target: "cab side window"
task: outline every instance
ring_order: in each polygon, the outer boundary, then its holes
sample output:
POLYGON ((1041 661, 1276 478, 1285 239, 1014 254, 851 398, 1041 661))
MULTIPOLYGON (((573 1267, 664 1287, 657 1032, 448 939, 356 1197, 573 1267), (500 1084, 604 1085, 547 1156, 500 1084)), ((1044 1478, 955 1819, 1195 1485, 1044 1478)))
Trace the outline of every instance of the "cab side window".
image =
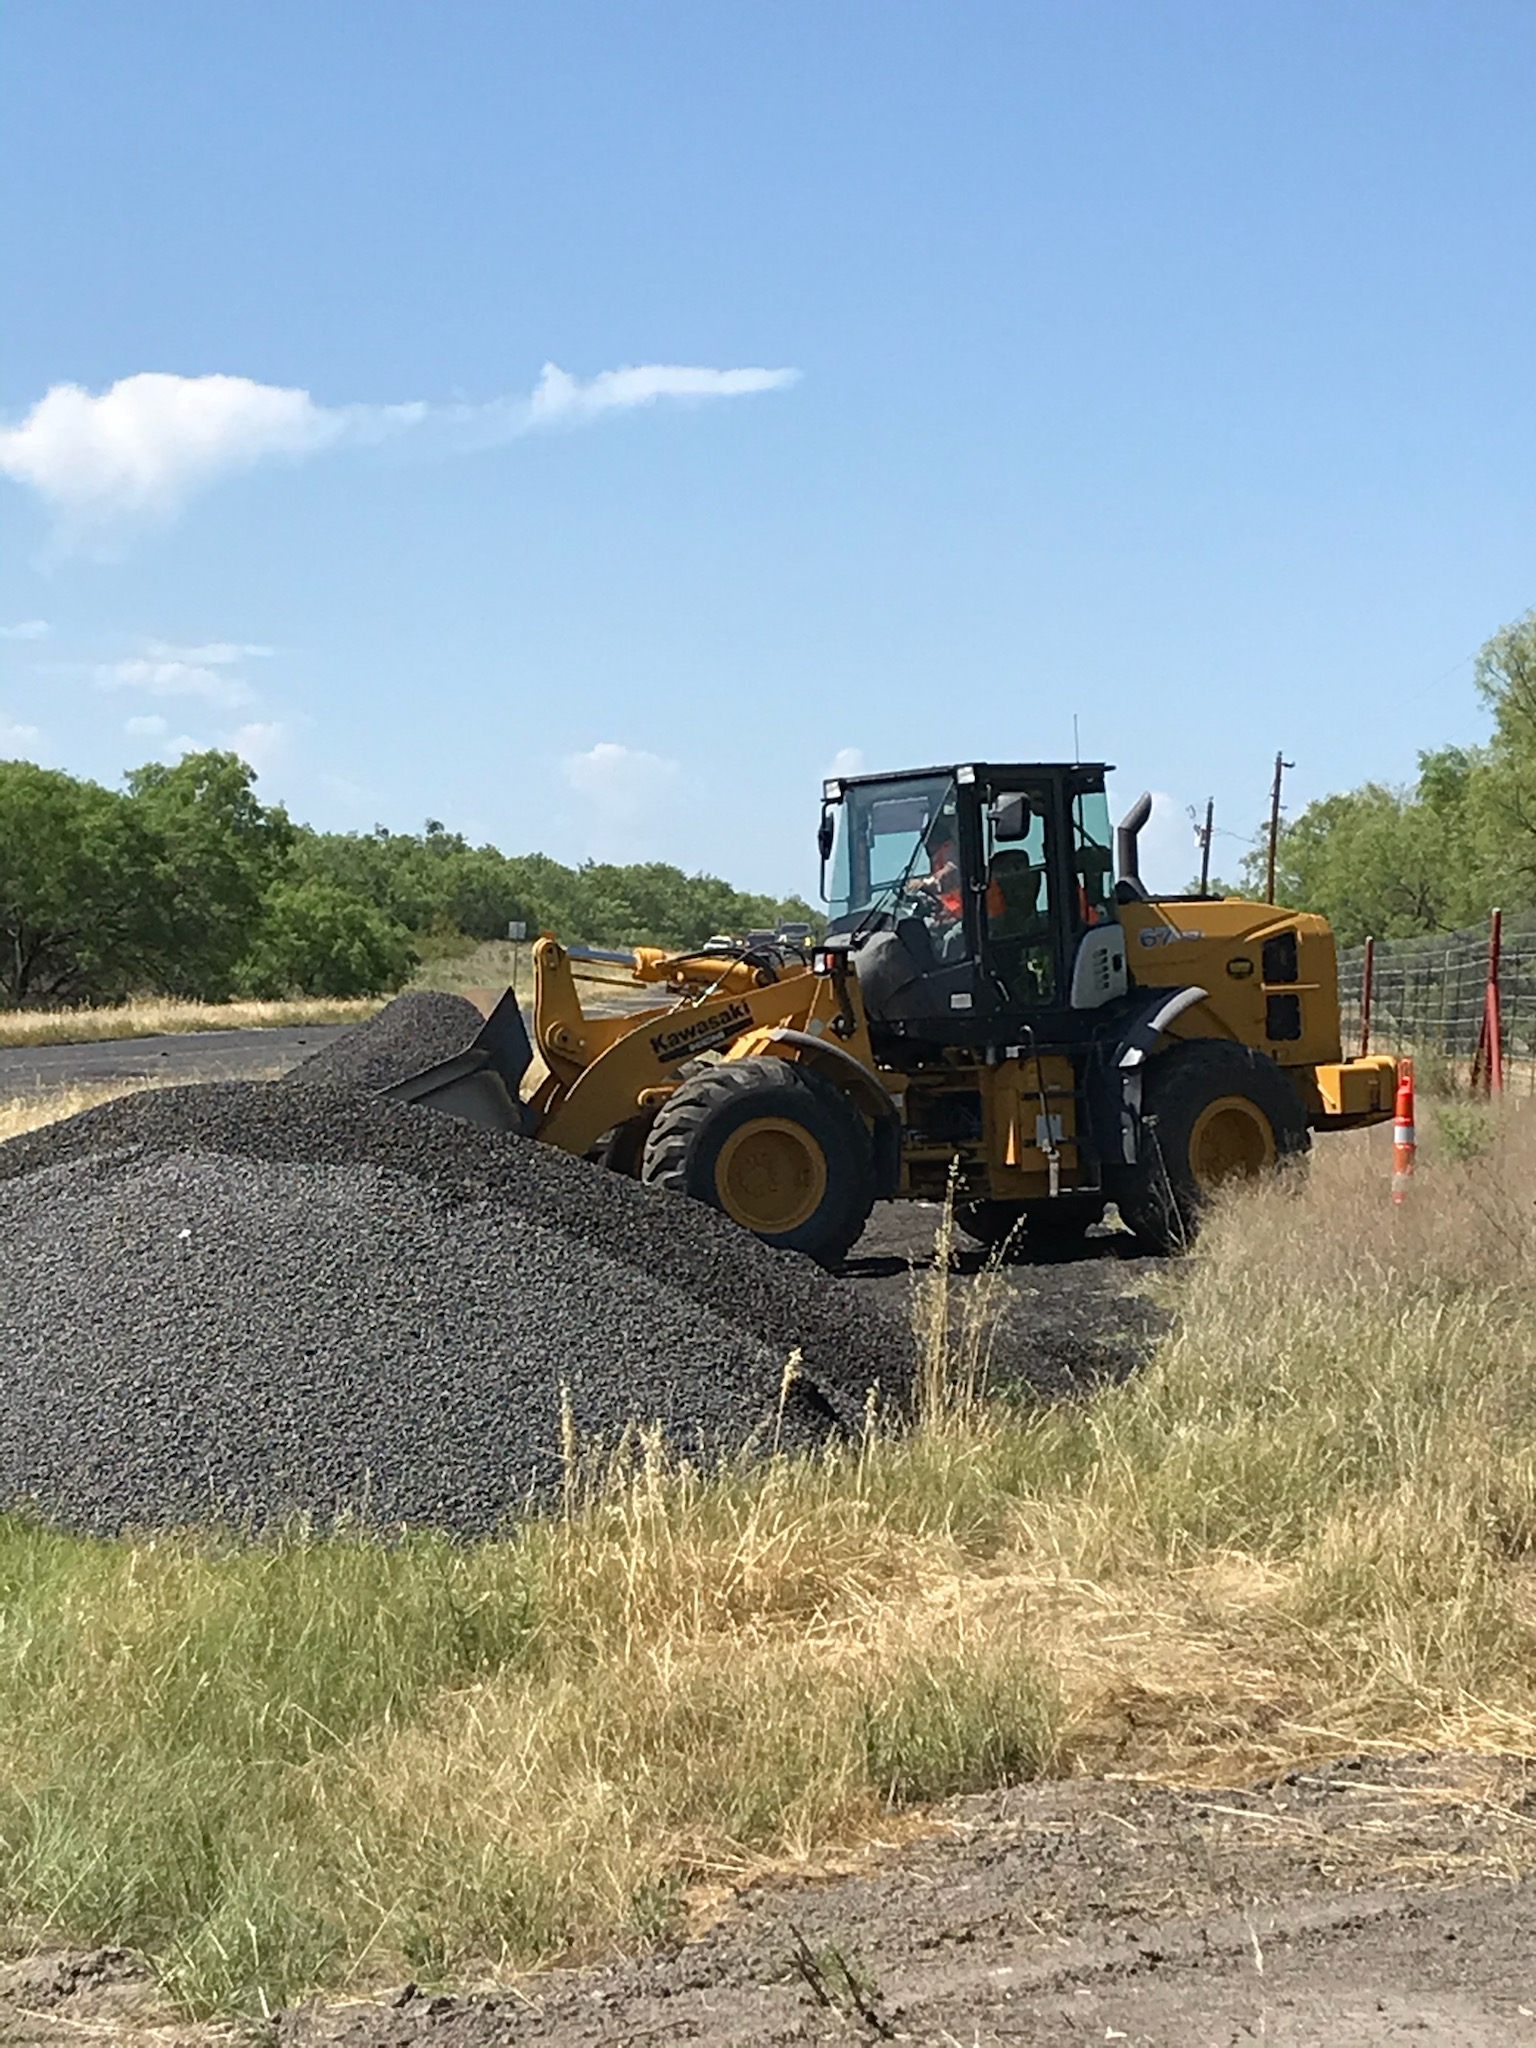
POLYGON ((1107 797, 1101 790, 1075 795, 1072 805, 1072 869, 1076 900, 1072 908, 1075 923, 1082 928, 1118 920, 1114 896, 1113 841, 1107 797))

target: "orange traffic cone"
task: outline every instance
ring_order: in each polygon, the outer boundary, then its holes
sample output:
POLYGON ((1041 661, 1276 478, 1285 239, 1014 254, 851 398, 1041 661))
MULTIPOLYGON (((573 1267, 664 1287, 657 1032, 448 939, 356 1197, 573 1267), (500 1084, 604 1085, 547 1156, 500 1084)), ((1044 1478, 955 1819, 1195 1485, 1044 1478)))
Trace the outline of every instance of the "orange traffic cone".
POLYGON ((1393 1139, 1392 1197, 1394 1204, 1402 1204, 1415 1167, 1416 1143, 1413 1063, 1410 1056, 1399 1059, 1393 1139))

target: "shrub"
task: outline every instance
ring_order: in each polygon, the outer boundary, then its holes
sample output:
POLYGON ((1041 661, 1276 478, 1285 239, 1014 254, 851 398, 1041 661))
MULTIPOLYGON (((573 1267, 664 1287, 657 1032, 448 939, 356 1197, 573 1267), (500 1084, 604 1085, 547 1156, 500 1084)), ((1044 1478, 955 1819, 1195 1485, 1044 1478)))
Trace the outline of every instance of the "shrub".
POLYGON ((281 882, 268 896, 256 943, 240 971, 241 986, 252 995, 275 997, 294 994, 346 997, 373 995, 400 987, 417 958, 408 932, 384 912, 324 880, 312 879, 281 882))
POLYGON ((1458 1163, 1471 1163, 1489 1152, 1498 1134, 1498 1122, 1495 1112, 1486 1104, 1473 1100, 1445 1100, 1434 1103, 1433 1124, 1440 1151, 1445 1158, 1458 1163))

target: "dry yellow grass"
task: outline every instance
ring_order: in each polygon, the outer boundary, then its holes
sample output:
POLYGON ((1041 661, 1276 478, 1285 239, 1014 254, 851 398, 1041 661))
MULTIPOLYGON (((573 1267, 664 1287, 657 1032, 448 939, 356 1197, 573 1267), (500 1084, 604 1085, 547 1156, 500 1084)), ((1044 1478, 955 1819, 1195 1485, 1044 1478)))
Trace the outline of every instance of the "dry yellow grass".
POLYGON ((77 1087, 58 1089, 42 1094, 0 1099, 0 1142, 80 1113, 110 1099, 154 1085, 150 1082, 117 1080, 77 1087))
MULTIPOLYGON (((412 986, 482 997, 498 994, 507 987, 515 987, 521 1002, 530 1002, 534 990, 533 945, 531 940, 514 944, 504 941, 487 941, 449 953, 429 951, 412 976, 412 986)), ((588 1002, 605 1000, 605 993, 625 998, 637 990, 629 967, 616 963, 578 962, 575 972, 588 1002)), ((662 994, 652 994, 651 1000, 665 1000, 662 994)))
POLYGON ((1405 1209, 1390 1208, 1386 1135, 1321 1144, 1308 1179, 1235 1197, 1211 1222, 1197 1255, 1178 1276, 1179 1324, 1145 1375, 1082 1409, 1040 1418, 1032 1453, 1047 1469, 1021 1492, 994 1586, 967 1579, 951 1596, 973 1618, 991 1602, 1032 1603, 1042 1619, 1032 1639, 1057 1676, 1065 1704, 1063 1754, 1077 1770, 1122 1769, 1226 1783, 1319 1751, 1403 1747, 1529 1750, 1536 1725, 1536 1341, 1535 1118, 1511 1112, 1478 1158, 1457 1160, 1431 1146, 1405 1209))
POLYGON ((931 1366, 921 1425, 822 1457, 705 1475, 671 1466, 645 1442, 573 1489, 567 1514, 492 1545, 301 1538, 257 1550, 177 1543, 96 1545, 1 1526, 0 1727, 0 1914, 151 1949, 189 2005, 255 2007, 308 1986, 511 1970, 550 1956, 600 1953, 675 1923, 691 1896, 765 1867, 852 1854, 946 1792, 1046 1771, 1138 1773, 1204 1784, 1236 1783, 1325 1752, 1419 1748, 1530 1752, 1536 1741, 1536 1208, 1536 1116, 1512 1114, 1474 1160, 1428 1149, 1408 1207, 1393 1213, 1380 1139, 1322 1144, 1310 1177, 1231 1199, 1174 1278, 1180 1321, 1143 1374, 1082 1401, 1019 1413, 978 1394, 985 1315, 931 1366))
POLYGON ((240 1001, 212 1005, 167 998, 144 998, 120 1005, 77 1009, 0 1011, 0 1047, 92 1042, 173 1033, 189 1033, 284 1026, 358 1023, 381 1007, 379 999, 303 999, 288 1001, 240 1001))

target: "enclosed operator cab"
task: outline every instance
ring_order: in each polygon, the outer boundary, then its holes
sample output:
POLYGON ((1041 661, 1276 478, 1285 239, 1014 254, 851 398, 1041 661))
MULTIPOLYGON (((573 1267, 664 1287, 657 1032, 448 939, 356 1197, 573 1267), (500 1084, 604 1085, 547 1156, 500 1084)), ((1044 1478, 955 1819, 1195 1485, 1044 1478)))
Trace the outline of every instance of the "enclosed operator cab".
POLYGON ((1125 995, 1129 983, 1114 882, 1114 857, 1103 765, 972 765, 878 777, 840 778, 825 785, 822 839, 830 943, 846 949, 856 970, 872 1034, 895 1065, 917 1064, 940 1047, 991 1046, 1015 1022, 1034 1038, 1071 1042, 1088 1035, 1073 1019, 1125 995))

